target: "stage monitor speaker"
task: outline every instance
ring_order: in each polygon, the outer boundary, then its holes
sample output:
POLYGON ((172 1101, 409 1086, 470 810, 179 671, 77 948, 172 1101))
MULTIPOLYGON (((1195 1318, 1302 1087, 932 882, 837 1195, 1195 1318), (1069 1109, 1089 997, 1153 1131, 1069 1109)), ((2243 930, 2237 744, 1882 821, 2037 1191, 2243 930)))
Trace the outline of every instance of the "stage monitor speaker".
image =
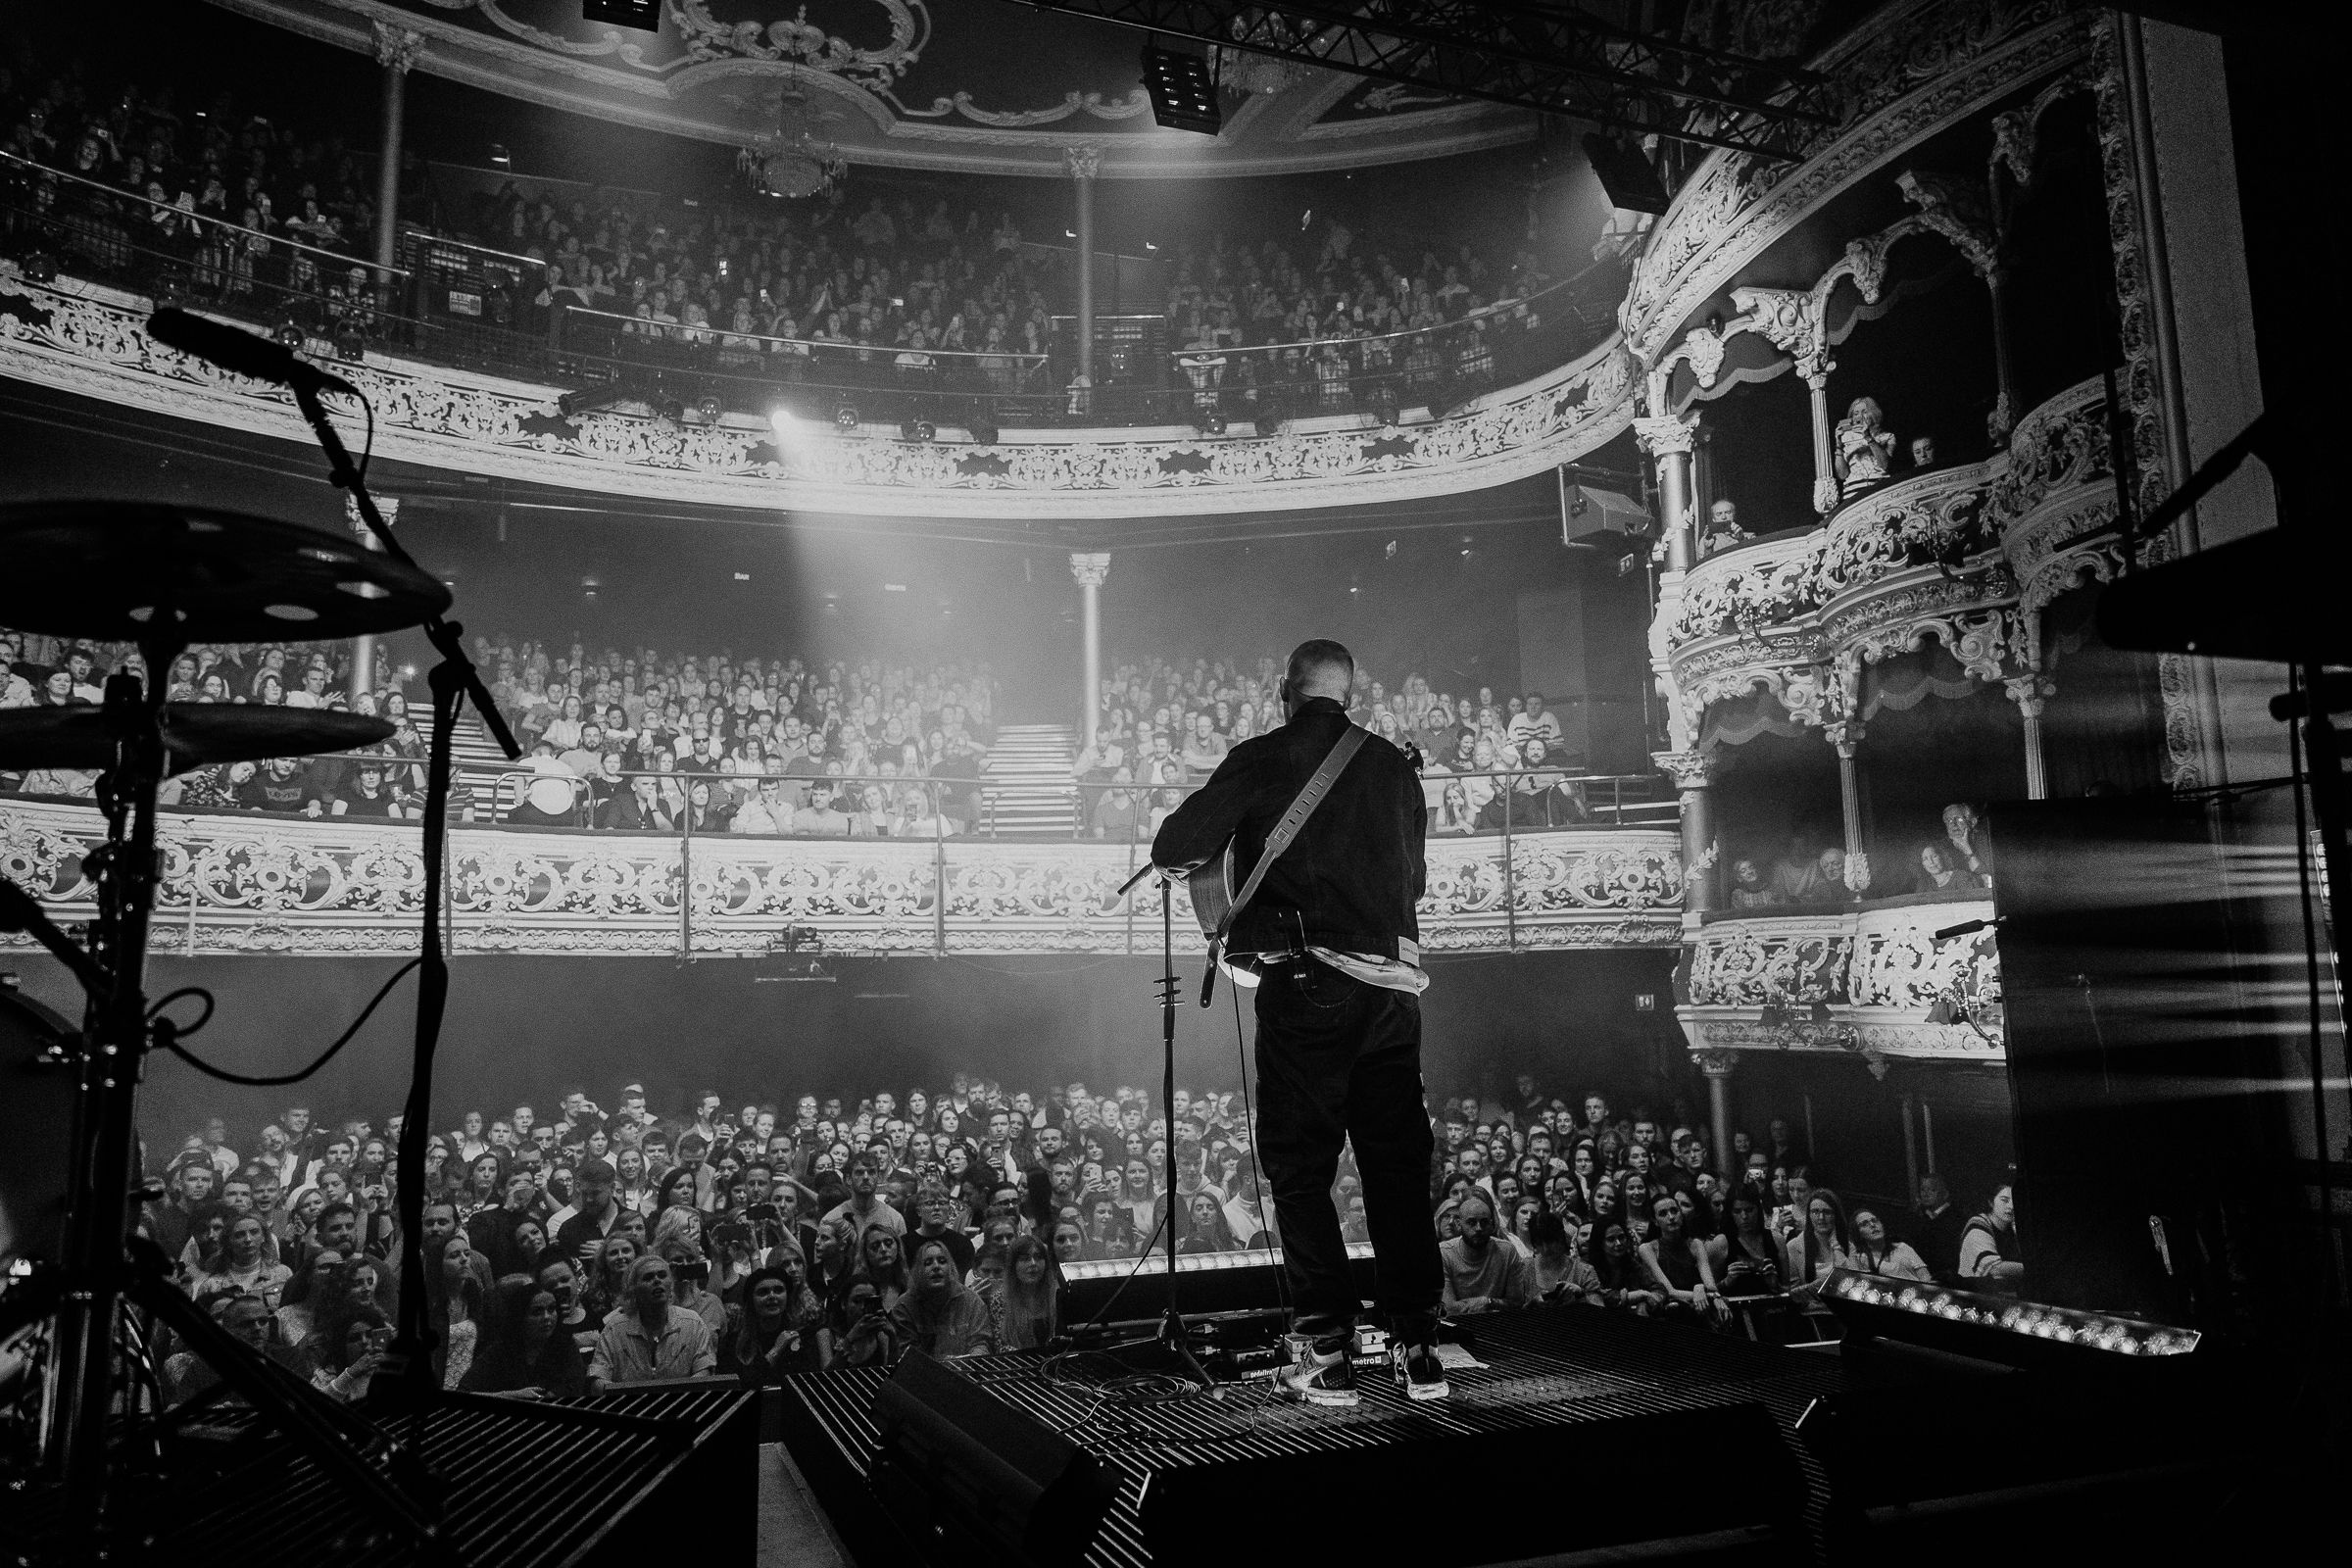
POLYGON ((945 1535, 976 1537, 1008 1560, 1050 1567, 1080 1562, 1093 1542, 1117 1487, 1118 1476, 1042 1423, 983 1391, 970 1380, 919 1350, 913 1350, 873 1397, 873 1417, 883 1443, 872 1485, 903 1530, 925 1549, 945 1535))
MULTIPOLYGON (((2017 1162, 2015 1190, 2026 1297, 2061 1305, 2207 1328, 2230 1291, 2223 1262, 2236 1251, 2236 1229, 2224 1216, 2248 1192, 2253 1151, 2275 1146, 2261 1106, 2278 1066, 2264 1058, 2237 970, 2264 976, 2242 952, 2244 908, 2233 909, 2224 878, 2227 858, 2209 807, 2123 797, 1994 804, 1988 814, 2017 1162)), ((1976 1211, 1987 1194, 1959 1194, 1965 1211, 1976 1211)))
MULTIPOLYGON (((1065 1324, 1087 1324, 1110 1310, 1111 1321, 1157 1317, 1168 1304, 1164 1250, 1139 1262, 1132 1258, 1083 1261, 1065 1265, 1059 1319, 1065 1324)), ((1284 1299, 1278 1276, 1279 1254, 1268 1250, 1232 1253, 1191 1253, 1178 1256, 1179 1305, 1187 1315, 1230 1312, 1280 1306, 1284 1299)), ((1348 1245, 1349 1269, 1358 1297, 1369 1300, 1374 1296, 1375 1274, 1371 1248, 1367 1242, 1348 1245)))
POLYGON ((1447 1431, 1440 1408, 1421 1435, 1397 1436, 1393 1427, 1355 1446, 1267 1451, 1154 1469, 1140 1503, 1146 1542, 1158 1568, 1225 1568, 1233 1563, 1410 1564, 1426 1568, 1530 1559, 1632 1561, 1789 1562, 1806 1491, 1803 1475, 1765 1404, 1748 1402, 1707 1408, 1646 1411, 1608 1419, 1545 1424, 1543 1406, 1530 1405, 1528 1427, 1509 1431, 1447 1431), (1700 1453, 1730 1456, 1695 1485, 1690 1468, 1665 1456, 1700 1453), (1555 1507, 1565 1485, 1573 1492, 1573 1506, 1555 1507))

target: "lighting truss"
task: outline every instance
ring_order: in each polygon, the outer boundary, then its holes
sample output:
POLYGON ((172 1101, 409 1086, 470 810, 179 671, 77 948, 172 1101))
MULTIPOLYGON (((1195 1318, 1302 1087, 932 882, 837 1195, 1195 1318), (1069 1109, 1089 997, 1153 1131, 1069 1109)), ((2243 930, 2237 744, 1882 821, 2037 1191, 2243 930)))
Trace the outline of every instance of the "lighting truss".
POLYGON ((1553 0, 1368 0, 1355 7, 1313 0, 1246 4, 1236 0, 1019 0, 1023 4, 1328 69, 1537 110, 1588 122, 1789 162, 1799 160, 1816 129, 1833 123, 1831 85, 1815 73, 1626 29, 1553 0))

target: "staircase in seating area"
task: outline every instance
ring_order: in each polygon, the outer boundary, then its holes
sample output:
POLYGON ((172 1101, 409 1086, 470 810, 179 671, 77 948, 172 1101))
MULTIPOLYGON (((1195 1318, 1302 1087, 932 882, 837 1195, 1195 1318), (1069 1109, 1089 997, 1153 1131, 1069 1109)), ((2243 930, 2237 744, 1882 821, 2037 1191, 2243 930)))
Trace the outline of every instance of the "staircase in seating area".
MULTIPOLYGON (((494 787, 503 772, 523 765, 509 762, 476 714, 468 708, 461 716, 452 737, 453 778, 452 801, 461 813, 470 801, 476 806, 480 821, 490 821, 494 787)), ((420 734, 428 727, 420 722, 420 734)))
POLYGON ((1076 749, 1074 728, 1069 725, 1012 724, 1002 727, 990 748, 984 774, 989 808, 979 831, 1001 837, 1069 839, 1078 828, 1072 782, 1076 749))

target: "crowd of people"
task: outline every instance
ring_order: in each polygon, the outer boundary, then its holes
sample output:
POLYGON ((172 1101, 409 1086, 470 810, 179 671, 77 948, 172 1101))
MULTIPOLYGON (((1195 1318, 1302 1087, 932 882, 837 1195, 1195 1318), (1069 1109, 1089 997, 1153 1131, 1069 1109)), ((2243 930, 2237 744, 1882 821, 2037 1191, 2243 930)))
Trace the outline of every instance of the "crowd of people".
POLYGON ((1793 835, 1780 856, 1744 852, 1730 861, 1726 890, 1731 909, 1754 912, 1778 907, 1853 906, 1867 899, 1917 895, 1958 897, 1989 890, 1993 884, 1992 851, 1974 806, 1957 801, 1941 808, 1941 837, 1904 842, 1886 875, 1875 872, 1870 855, 1849 855, 1842 845, 1813 846, 1793 835))
MULTIPOLYGON (((672 343, 698 365, 734 374, 801 374, 796 365, 835 344, 899 372, 958 371, 960 389, 1055 392, 1040 375, 1057 312, 1070 310, 1075 288, 1067 259, 1026 241, 1018 217, 938 195, 834 187, 789 203, 759 197, 660 208, 525 180, 444 200, 413 170, 403 179, 402 224, 538 264, 537 269, 486 265, 478 304, 484 322, 540 337, 559 307, 605 313, 624 358, 672 343)), ((172 260, 186 295, 220 305, 247 302, 329 337, 346 325, 372 331, 377 302, 358 259, 372 255, 376 226, 373 151, 345 135, 283 120, 268 103, 225 86, 207 93, 176 91, 171 81, 98 80, 79 60, 46 60, 22 37, 0 69, 0 148, 54 174, 10 166, 14 226, 32 222, 85 265, 122 270, 138 251, 172 260)), ((1351 374, 1475 372, 1483 356, 1431 349, 1423 366, 1390 336, 1450 322, 1477 321, 1503 336, 1534 326, 1521 303, 1551 282, 1532 250, 1497 263, 1460 239, 1441 250, 1400 236, 1364 238, 1326 219, 1307 257, 1272 238, 1177 245, 1167 291, 1168 344, 1185 348, 1183 371, 1211 393, 1229 379, 1222 353, 1270 344, 1290 346, 1273 360, 1235 362, 1232 381, 1343 385, 1351 374)), ((1097 369, 1104 383, 1152 377, 1106 362, 1097 369)))
MULTIPOLYGON (((478 636, 472 654, 529 757, 524 769, 466 791, 458 808, 466 819, 648 831, 916 835, 969 831, 979 809, 979 778, 996 726, 997 687, 985 664, 912 666, 872 660, 812 666, 798 659, 604 651, 478 636)), ((425 747, 398 671, 379 661, 375 691, 351 693, 348 651, 334 644, 191 647, 166 677, 169 702, 249 704, 378 714, 396 726, 388 743, 365 753, 195 767, 166 785, 165 804, 184 808, 247 809, 315 816, 416 817, 423 808, 425 747)), ((0 710, 99 704, 110 672, 144 673, 137 651, 0 631, 0 710)), ((89 799, 96 776, 82 769, 0 770, 0 792, 89 799)))
MULTIPOLYGON (((758 1386, 792 1372, 890 1363, 914 1347, 944 1356, 1046 1347, 1064 1333, 1066 1269, 1155 1250, 1172 1224, 1181 1255, 1278 1244, 1239 1095, 1179 1090, 1165 1107, 1133 1086, 1100 1093, 1079 1082, 1023 1092, 959 1073, 940 1089, 732 1102, 713 1090, 660 1114, 637 1082, 622 1085, 610 1111, 576 1086, 544 1103, 463 1112, 428 1140, 422 1175, 424 1278, 436 1374, 447 1387, 560 1396, 669 1376, 729 1375, 758 1386)), ((1968 1218, 1936 1176, 1900 1213, 1818 1186, 1787 1122, 1737 1134, 1721 1170, 1701 1134, 1589 1093, 1573 1105, 1524 1078, 1497 1102, 1467 1097, 1438 1104, 1430 1195, 1451 1315, 1570 1302, 1722 1325, 1736 1308, 1771 1307, 1792 1326, 1819 1312, 1816 1289, 1834 1267, 2013 1292, 2024 1275, 2013 1200, 2004 1183, 1968 1218)), ((299 1101, 236 1145, 216 1117, 164 1160, 141 1228, 178 1265, 182 1286, 232 1331, 340 1398, 363 1397, 392 1337, 402 1244, 395 1209, 399 1117, 321 1122, 299 1101)), ((1332 1193, 1346 1238, 1367 1239, 1361 1184, 1345 1158, 1332 1193)), ((166 1353, 176 1391, 200 1390, 212 1374, 190 1354, 166 1353)))
MULTIPOLYGON (((894 663, 589 649, 502 636, 476 636, 473 654, 527 756, 518 768, 460 786, 455 808, 465 821, 638 832, 926 838, 971 833, 984 815, 983 781, 1002 695, 985 663, 894 663)), ((199 767, 168 781, 164 804, 181 808, 412 819, 423 810, 426 743, 399 669, 379 660, 373 692, 351 693, 348 648, 332 643, 192 647, 168 674, 167 700, 324 709, 380 715, 396 726, 390 742, 365 753, 199 767)), ((1361 671, 1350 713, 1373 733, 1420 756, 1431 833, 1462 835, 1572 825, 1591 820, 1580 758, 1542 693, 1440 692, 1415 671, 1394 685, 1361 671)), ((1103 682, 1098 737, 1073 762, 1081 837, 1147 841, 1186 792, 1205 780, 1234 745, 1282 723, 1273 664, 1124 662, 1103 682)), ((109 672, 142 670, 136 650, 0 632, 0 709, 100 703, 109 672)), ((0 769, 0 792, 87 800, 96 776, 80 769, 0 769)))
MULTIPOLYGON (((1427 676, 1410 671, 1392 686, 1359 665, 1348 711, 1356 723, 1419 758, 1430 832, 1456 835, 1573 825, 1591 820, 1591 807, 1578 776, 1587 766, 1542 692, 1500 695, 1488 686, 1460 696, 1432 690, 1427 676)), ((1281 726, 1280 670, 1270 658, 1247 668, 1232 661, 1183 662, 1153 659, 1119 664, 1102 683, 1096 740, 1077 757, 1073 773, 1081 788, 1082 831, 1102 839, 1151 838, 1186 789, 1204 781, 1234 745, 1281 726)))

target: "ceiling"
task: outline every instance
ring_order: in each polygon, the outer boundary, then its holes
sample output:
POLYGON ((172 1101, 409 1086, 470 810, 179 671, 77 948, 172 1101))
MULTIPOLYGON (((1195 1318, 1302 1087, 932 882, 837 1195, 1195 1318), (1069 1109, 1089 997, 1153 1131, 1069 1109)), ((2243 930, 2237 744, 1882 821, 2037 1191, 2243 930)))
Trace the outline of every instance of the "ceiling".
POLYGON ((1060 177, 1074 149, 1097 148, 1102 178, 1186 178, 1349 169, 1465 152, 1532 139, 1537 117, 1523 110, 1314 69, 1285 70, 1255 59, 1243 66, 1265 90, 1224 94, 1224 130, 1214 137, 1156 126, 1140 83, 1141 31, 993 0, 662 0, 659 33, 583 22, 580 0, 211 0, 217 6, 362 53, 373 53, 378 26, 402 28, 423 38, 415 69, 535 104, 722 144, 748 146, 776 133, 779 100, 800 99, 804 119, 851 164, 1060 177))

